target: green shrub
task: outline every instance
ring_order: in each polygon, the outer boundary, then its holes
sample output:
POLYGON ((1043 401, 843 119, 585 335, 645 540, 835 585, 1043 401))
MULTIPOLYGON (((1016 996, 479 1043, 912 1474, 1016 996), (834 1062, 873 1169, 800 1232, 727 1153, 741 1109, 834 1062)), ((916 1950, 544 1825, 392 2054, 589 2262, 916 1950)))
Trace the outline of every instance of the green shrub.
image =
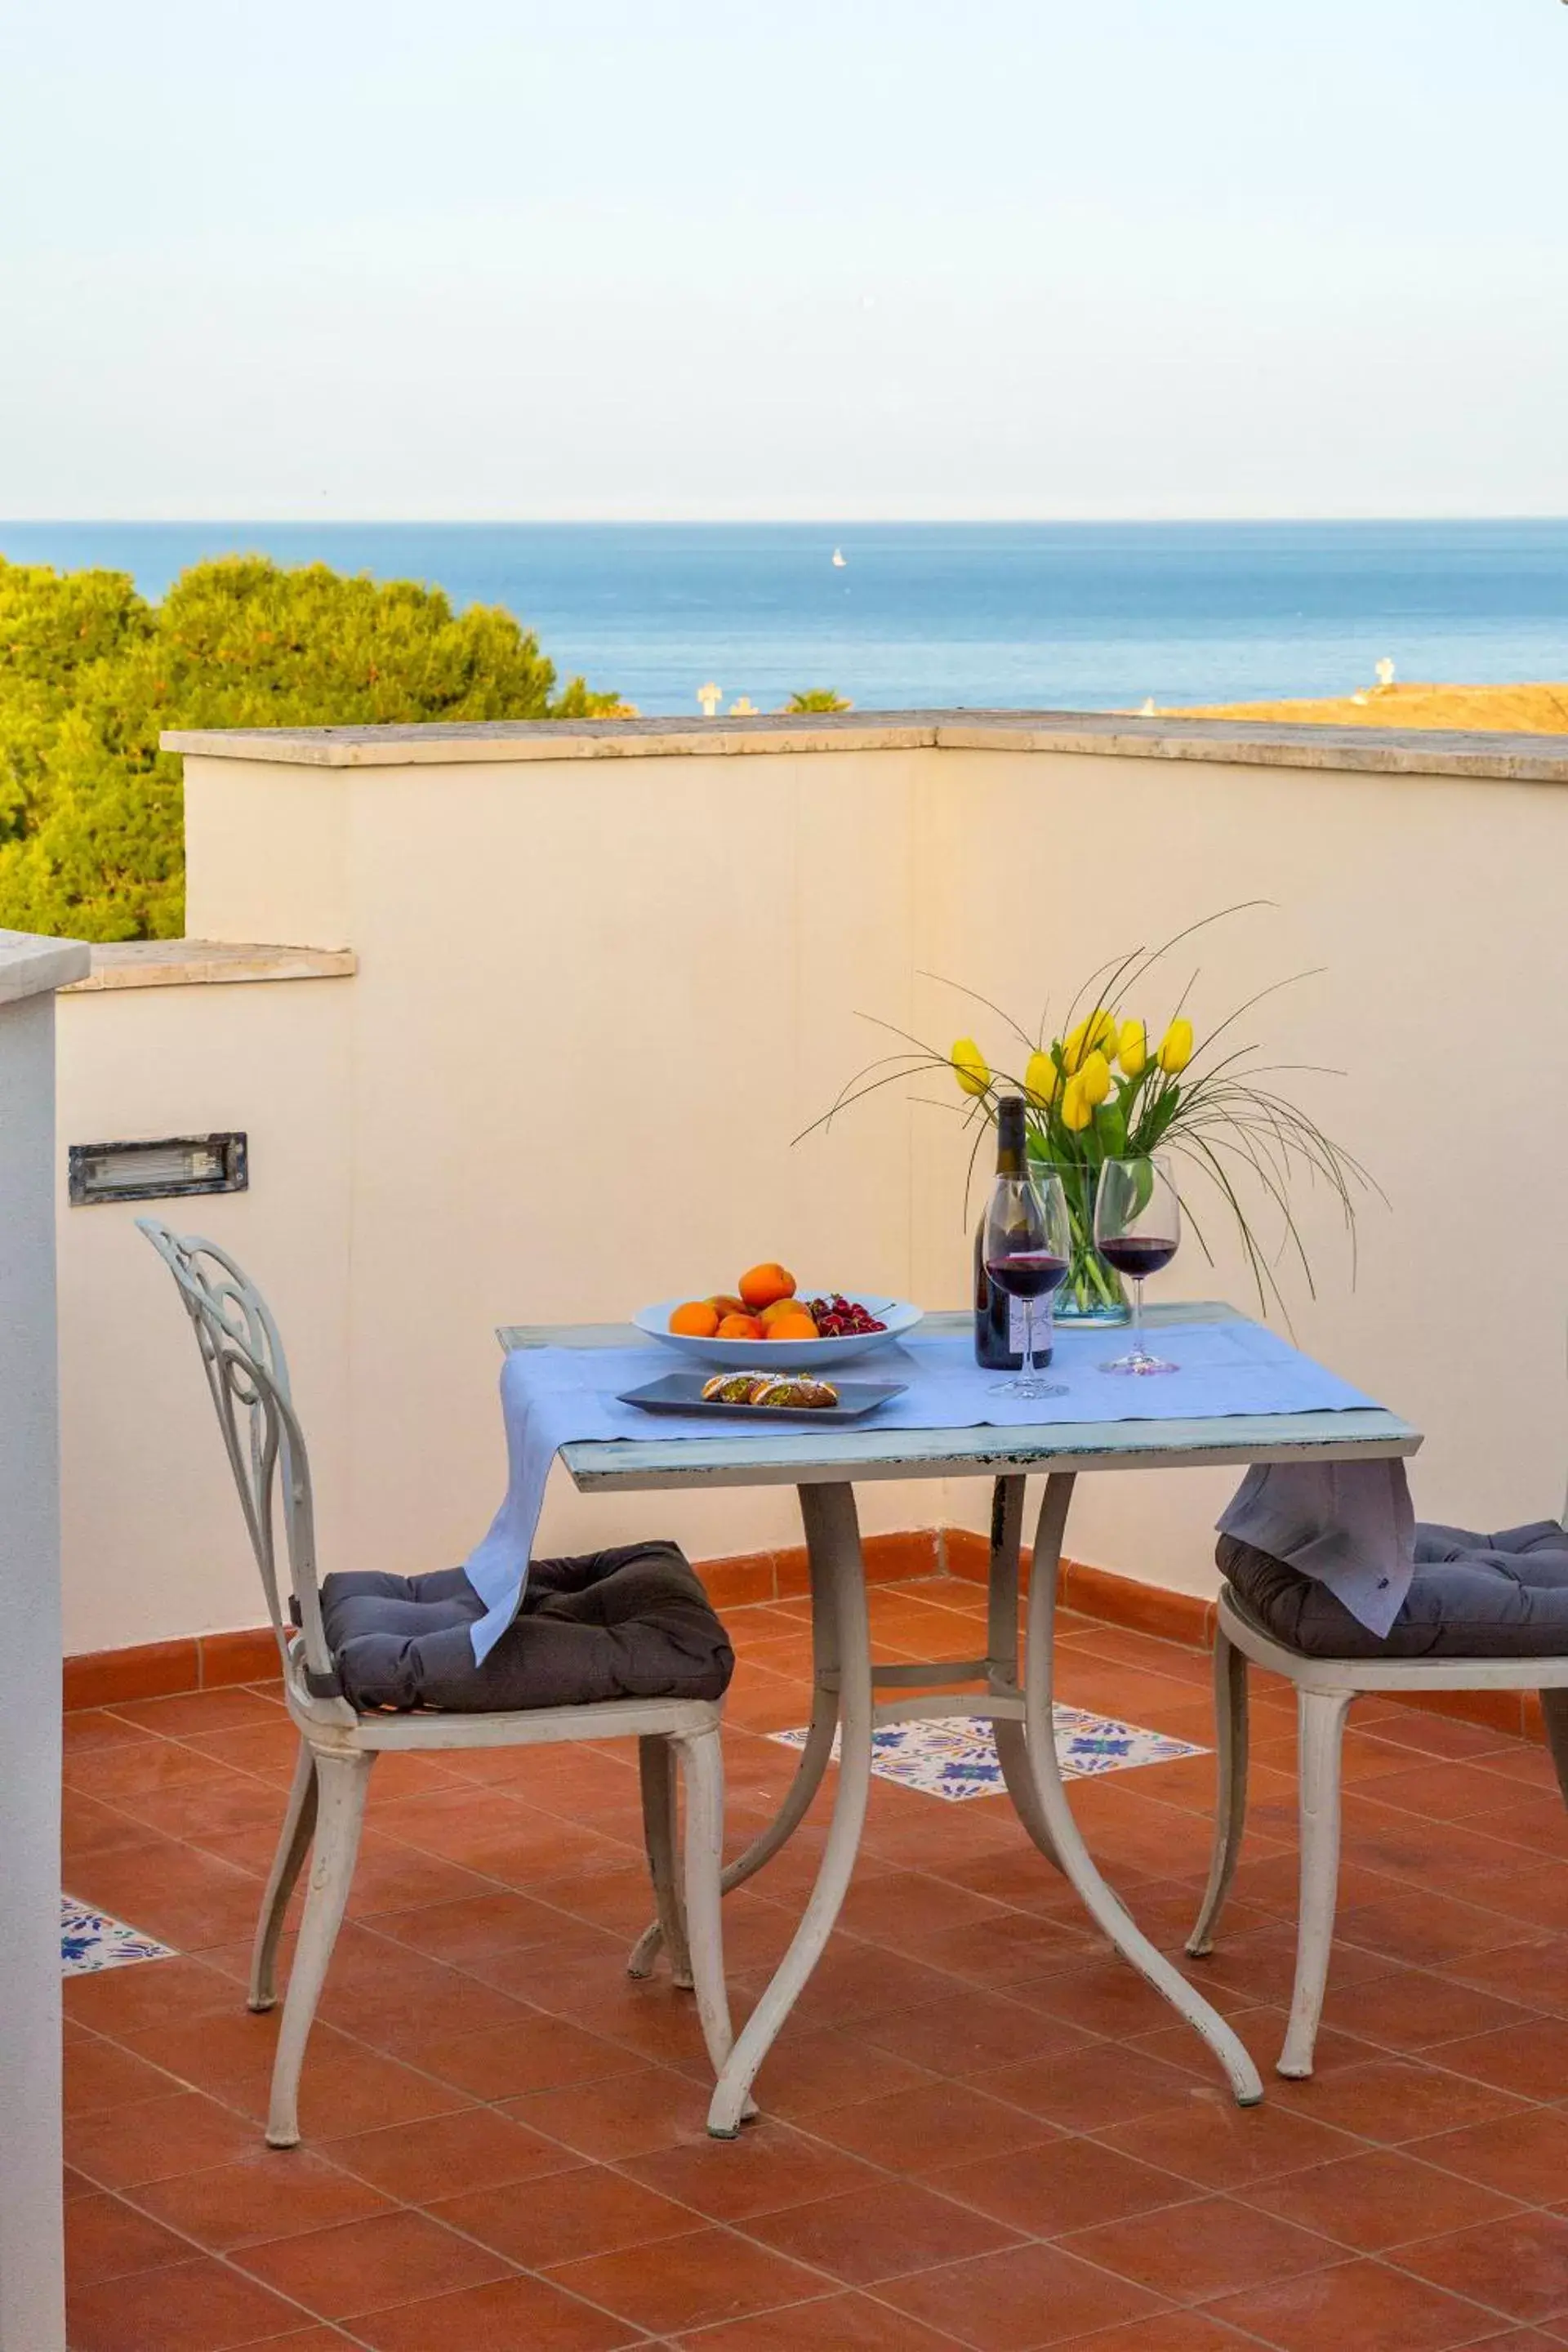
POLYGON ((476 606, 458 615, 440 590, 341 575, 323 565, 285 571, 265 559, 244 557, 203 563, 184 572, 160 605, 148 604, 127 575, 100 570, 66 573, 0 561, 0 926, 101 940, 177 936, 184 918, 183 812, 179 759, 157 749, 163 729, 285 726, 621 716, 626 707, 574 677, 562 689, 535 637, 502 610, 476 606))

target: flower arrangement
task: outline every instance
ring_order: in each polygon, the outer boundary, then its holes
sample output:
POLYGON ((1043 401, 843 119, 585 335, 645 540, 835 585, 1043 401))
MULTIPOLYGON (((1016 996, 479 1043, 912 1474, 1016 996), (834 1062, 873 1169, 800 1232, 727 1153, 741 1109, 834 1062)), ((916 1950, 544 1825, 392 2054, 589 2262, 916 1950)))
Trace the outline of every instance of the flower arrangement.
MULTIPOLYGON (((1261 1309, 1285 1305, 1276 1268, 1292 1257, 1314 1296, 1312 1271, 1290 1204, 1290 1183, 1297 1175, 1327 1184, 1339 1204, 1354 1250, 1355 1193, 1372 1186, 1366 1171, 1289 1099, 1262 1082, 1284 1072, 1257 1059, 1262 1048, 1225 1042, 1253 1006, 1305 974, 1295 974, 1257 993, 1200 1037, 1185 1008, 1200 974, 1194 971, 1153 1045, 1146 1021, 1125 1008, 1162 959, 1194 932, 1244 908, 1232 908, 1195 924, 1152 951, 1142 949, 1100 968, 1075 992, 1060 1034, 1047 1037, 1045 1017, 1034 1036, 1000 1008, 967 988, 960 992, 986 1005, 1014 1033, 1005 1067, 993 1065, 973 1035, 959 1038, 944 1052, 883 1021, 876 1024, 906 1040, 908 1051, 882 1057, 849 1080, 818 1127, 879 1087, 935 1071, 957 1083, 958 1109, 975 1129, 969 1175, 1004 1095, 1025 1097, 1029 1154, 1061 1172, 1074 1226, 1072 1269, 1056 1301, 1058 1315, 1117 1318, 1126 1310, 1121 1281, 1092 1246, 1095 1187, 1104 1160, 1144 1156, 1163 1147, 1215 1191, 1239 1234, 1261 1309), (1267 1248, 1255 1221, 1258 1195, 1281 1221, 1279 1244, 1267 1248)), ((1213 1255, 1184 1188, 1183 1211, 1209 1262, 1213 1255)))

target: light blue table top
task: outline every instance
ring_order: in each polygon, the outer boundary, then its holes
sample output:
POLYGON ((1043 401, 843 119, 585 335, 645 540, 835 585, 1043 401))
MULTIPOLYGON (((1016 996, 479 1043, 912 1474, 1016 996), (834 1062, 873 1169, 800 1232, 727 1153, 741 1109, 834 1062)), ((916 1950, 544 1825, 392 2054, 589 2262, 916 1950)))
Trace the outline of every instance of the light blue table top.
MULTIPOLYGON (((775 1434, 756 1424, 706 1441, 691 1438, 578 1442, 562 1447, 562 1458, 580 1490, 644 1490, 963 1475, 1017 1475, 1034 1472, 1247 1465, 1262 1462, 1384 1460, 1415 1454, 1422 1434, 1390 1412, 1371 1408, 1186 1420, 1059 1423, 1039 1428, 984 1426, 934 1431, 854 1428, 826 1433, 801 1427, 775 1434)), ((504 1349, 544 1347, 622 1348, 639 1345, 642 1336, 628 1325, 504 1326, 497 1334, 504 1349)), ((1196 1302, 1150 1309, 1150 1329, 1246 1318, 1226 1305, 1196 1302)), ((921 1330, 937 1335, 968 1333, 973 1318, 960 1312, 928 1315, 921 1330)), ((875 1354, 855 1368, 875 1378, 875 1354)), ((1107 1340, 1119 1345, 1121 1334, 1110 1329, 1107 1340)))

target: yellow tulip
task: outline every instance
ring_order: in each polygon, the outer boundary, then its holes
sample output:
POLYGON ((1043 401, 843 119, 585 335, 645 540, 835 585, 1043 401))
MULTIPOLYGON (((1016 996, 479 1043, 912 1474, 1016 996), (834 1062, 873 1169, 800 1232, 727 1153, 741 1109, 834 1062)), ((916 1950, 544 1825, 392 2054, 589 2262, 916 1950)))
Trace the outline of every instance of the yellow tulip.
POLYGON ((984 1095, 990 1086, 991 1073, 976 1042, 972 1038, 964 1037, 955 1042, 950 1057, 961 1090, 967 1096, 977 1097, 984 1095))
POLYGON ((1031 1101, 1039 1108, 1047 1108, 1055 1099, 1062 1083, 1059 1072, 1049 1053, 1037 1050, 1031 1054, 1026 1066, 1024 1081, 1025 1089, 1031 1101))
POLYGON ((1194 1031, 1190 1020, 1179 1017, 1171 1023, 1162 1042, 1158 1058, 1161 1070, 1166 1074, 1173 1076, 1184 1069, 1191 1058, 1194 1047, 1194 1031))
POLYGON ((1149 1058, 1145 1025, 1142 1021, 1129 1020, 1121 1025, 1117 1045, 1117 1055, 1127 1076, 1135 1078, 1142 1073, 1149 1058))
POLYGON ((1084 1099, 1092 1107, 1097 1107, 1105 1101, 1111 1091, 1112 1080, 1110 1066, 1105 1055, 1097 1048, 1088 1055, 1077 1078, 1084 1099))
POLYGON ((1080 1075, 1075 1074, 1067 1080, 1059 1106, 1062 1122, 1069 1132, 1081 1132, 1090 1125, 1093 1116, 1093 1107, 1085 1097, 1080 1075))
POLYGON ((1116 1016, 1102 1009, 1087 1018, 1069 1034, 1063 1046, 1063 1065, 1069 1075, 1077 1073, 1091 1053, 1101 1047, 1113 1052, 1117 1031, 1116 1016))

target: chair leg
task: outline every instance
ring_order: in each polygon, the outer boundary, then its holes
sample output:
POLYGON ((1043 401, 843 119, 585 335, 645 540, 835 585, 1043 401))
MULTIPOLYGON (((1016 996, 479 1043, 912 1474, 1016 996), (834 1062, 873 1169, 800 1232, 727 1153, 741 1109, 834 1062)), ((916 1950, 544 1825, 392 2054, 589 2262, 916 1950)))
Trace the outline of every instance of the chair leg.
POLYGON ((1547 1738, 1561 1790, 1568 1803, 1568 1687, 1541 1690, 1540 1696, 1547 1738))
POLYGON ((266 2139, 275 2148, 298 2145, 298 2090, 304 2053, 352 1885, 374 1751, 332 1754, 318 1751, 315 1758, 318 1816, 306 1903, 288 1987, 275 2060, 266 2139))
POLYGON ((658 1734, 639 1739, 639 1759, 646 1849, 655 1898, 657 1935, 647 1930, 634 1948, 627 1963, 628 1974, 640 1978, 650 1976, 660 1941, 669 1956, 673 1980, 679 1986, 689 1990, 693 1981, 687 1927, 676 1857, 677 1828, 676 1758, 670 1738, 658 1734))
POLYGON ((1325 1993, 1335 1916, 1340 1842, 1342 1753, 1342 1734, 1351 1699, 1349 1692, 1318 1692, 1298 1686, 1300 1865, 1297 1963, 1292 2004, 1286 2038, 1277 2070, 1283 2077, 1306 2078, 1313 2072, 1313 2051, 1325 1993))
POLYGON ((317 1811, 317 1786, 314 1757, 307 1742, 301 1738, 292 1788, 259 1916, 253 1950, 247 2006, 253 2012, 268 2012, 276 2003, 276 1956, 289 1904, 314 1833, 317 1811))
POLYGON ((1245 1654, 1216 1627, 1214 1657, 1215 1709, 1216 1730, 1216 1806, 1214 1843, 1208 1880, 1197 1920, 1185 1947, 1188 1955, 1200 1958, 1212 1952, 1215 1930, 1236 1872, 1241 1849, 1247 1811, 1248 1759, 1248 1663, 1245 1654))
MULTIPOLYGON (((716 1728, 676 1741, 685 1779, 686 1817, 683 1864, 685 1925, 689 1941, 689 1960, 700 2024, 717 2078, 733 2045, 722 1949, 721 1879, 724 1820, 724 1769, 721 1735, 716 1728)), ((754 2115, 755 2107, 748 2098, 742 2114, 754 2115)))

